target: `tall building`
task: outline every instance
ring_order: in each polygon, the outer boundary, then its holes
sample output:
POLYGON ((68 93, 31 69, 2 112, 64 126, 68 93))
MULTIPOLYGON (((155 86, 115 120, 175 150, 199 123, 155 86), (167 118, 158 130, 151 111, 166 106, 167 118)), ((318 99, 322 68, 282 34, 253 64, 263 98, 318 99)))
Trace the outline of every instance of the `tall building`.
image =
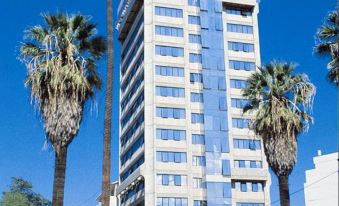
POLYGON ((133 205, 162 206, 262 206, 269 202, 270 177, 261 142, 248 127, 251 116, 242 114, 242 109, 247 101, 241 97, 241 89, 246 87, 245 79, 250 76, 260 63, 258 24, 258 2, 254 0, 122 0, 118 10, 118 37, 121 44, 120 85, 120 182, 118 190, 121 206, 133 205))
POLYGON ((321 151, 318 151, 318 156, 314 157, 313 160, 315 168, 306 171, 306 181, 304 184, 305 206, 318 206, 322 205, 331 206, 338 206, 338 152, 324 155, 321 154, 321 151))

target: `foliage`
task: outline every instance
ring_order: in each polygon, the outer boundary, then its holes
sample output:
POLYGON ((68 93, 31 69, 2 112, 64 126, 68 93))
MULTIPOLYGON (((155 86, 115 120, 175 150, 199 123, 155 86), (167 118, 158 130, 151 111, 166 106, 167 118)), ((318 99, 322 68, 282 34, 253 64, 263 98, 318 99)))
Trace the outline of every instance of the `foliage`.
POLYGON ((328 70, 328 76, 329 80, 336 84, 338 88, 339 86, 339 19, 338 10, 329 13, 326 23, 321 27, 317 33, 318 44, 317 44, 315 48, 315 52, 320 55, 330 56, 331 57, 331 61, 327 64, 328 70))
POLYGON ((290 174, 296 162, 297 148, 297 135, 307 130, 309 125, 313 121, 309 113, 311 111, 313 100, 316 90, 315 86, 310 82, 306 75, 293 74, 294 64, 272 62, 263 67, 260 67, 258 72, 252 74, 247 81, 249 85, 243 92, 243 96, 249 99, 249 104, 244 108, 244 112, 255 111, 255 117, 251 125, 255 133, 263 139, 264 147, 268 163, 274 172, 279 176, 285 176, 290 174))
POLYGON ((32 27, 26 31, 26 41, 21 47, 21 58, 26 65, 28 73, 26 81, 26 86, 30 88, 32 99, 35 104, 39 108, 43 118, 48 139, 58 154, 59 147, 64 147, 70 144, 76 134, 77 134, 82 117, 83 108, 85 100, 94 95, 95 90, 100 88, 101 82, 96 70, 96 66, 95 61, 99 59, 104 54, 105 48, 105 42, 103 37, 99 36, 95 36, 96 30, 96 25, 91 23, 88 17, 81 15, 68 16, 67 14, 60 13, 55 15, 45 14, 42 16, 45 24, 32 27))
POLYGON ((3 195, 2 200, 0 205, 3 206, 50 206, 52 205, 50 201, 46 199, 41 195, 33 191, 33 187, 31 183, 21 178, 17 178, 13 177, 12 180, 10 187, 9 192, 4 192, 3 195))
POLYGON ((1 201, 0 202, 0 206, 30 206, 30 203, 29 203, 27 198, 23 195, 19 193, 15 192, 5 192, 3 196, 1 201))

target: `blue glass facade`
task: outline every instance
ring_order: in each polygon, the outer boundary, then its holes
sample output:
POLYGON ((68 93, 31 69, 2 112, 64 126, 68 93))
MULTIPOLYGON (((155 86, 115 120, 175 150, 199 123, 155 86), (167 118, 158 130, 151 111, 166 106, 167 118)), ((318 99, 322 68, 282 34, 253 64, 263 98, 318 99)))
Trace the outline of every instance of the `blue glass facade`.
MULTIPOLYGON (((206 169, 206 175, 230 175, 230 170, 223 169, 223 167, 230 168, 229 161, 222 160, 222 153, 226 153, 229 152, 229 144, 227 127, 226 94, 225 64, 224 53, 224 46, 219 42, 224 42, 222 18, 222 2, 219 0, 201 0, 200 3, 201 11, 200 15, 201 23, 202 59, 203 77, 204 87, 203 91, 204 101, 204 121, 205 129, 204 133, 205 137, 206 169), (223 163, 228 165, 223 166, 223 163)), ((212 206, 231 205, 231 182, 218 182, 210 181, 207 177, 207 205, 212 206)))

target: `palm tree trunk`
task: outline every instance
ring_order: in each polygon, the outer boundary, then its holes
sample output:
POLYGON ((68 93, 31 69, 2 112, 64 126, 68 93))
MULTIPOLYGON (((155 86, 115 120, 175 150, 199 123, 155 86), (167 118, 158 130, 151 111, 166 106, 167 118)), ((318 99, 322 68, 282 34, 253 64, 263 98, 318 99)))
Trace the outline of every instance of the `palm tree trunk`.
POLYGON ((53 194, 53 201, 52 205, 55 206, 63 206, 64 195, 65 177, 66 168, 67 152, 67 147, 61 147, 60 149, 55 152, 55 171, 54 175, 53 194))
POLYGON ((290 206, 290 202, 289 189, 288 179, 288 175, 284 176, 279 176, 279 183, 280 199, 280 205, 283 206, 290 206))
POLYGON ((102 206, 109 206, 110 202, 110 179, 111 157, 111 132, 112 110, 112 103, 113 81, 113 77, 114 73, 113 70, 114 64, 113 66, 114 61, 113 40, 113 15, 112 0, 107 0, 106 7, 107 11, 107 45, 108 43, 107 50, 108 59, 107 64, 107 80, 105 106, 104 129, 104 138, 103 171, 102 194, 102 206))

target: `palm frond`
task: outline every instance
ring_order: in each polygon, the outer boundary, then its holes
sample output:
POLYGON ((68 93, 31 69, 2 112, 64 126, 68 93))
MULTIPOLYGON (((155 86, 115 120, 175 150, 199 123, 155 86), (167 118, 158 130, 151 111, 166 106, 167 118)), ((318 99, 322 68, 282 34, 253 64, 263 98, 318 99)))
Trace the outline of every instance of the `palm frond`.
POLYGON ((96 58, 100 58, 102 56, 106 49, 106 45, 105 40, 103 37, 94 37, 96 38, 92 38, 89 43, 90 47, 89 48, 89 52, 96 58))
POLYGON ((323 26, 322 26, 317 35, 320 39, 326 39, 328 38, 337 37, 338 33, 338 28, 337 30, 336 26, 325 25, 323 26))
POLYGON ((24 44, 20 47, 20 51, 21 55, 26 56, 35 57, 41 55, 43 55, 43 50, 35 44, 31 43, 27 42, 29 43, 22 43, 24 44))
POLYGON ((333 24, 338 26, 339 24, 338 9, 337 11, 333 11, 329 13, 327 20, 330 24, 333 24))
POLYGON ((43 26, 37 25, 39 26, 35 26, 31 28, 26 31, 26 38, 36 41, 43 42, 45 42, 46 36, 48 36, 48 31, 47 29, 42 27, 43 26))
POLYGON ((306 131, 313 119, 310 114, 315 93, 315 86, 311 83, 306 75, 293 75, 295 64, 285 63, 280 63, 275 61, 259 68, 257 72, 251 75, 248 79, 248 87, 243 90, 243 96, 249 100, 249 104, 244 109, 244 113, 249 112, 255 112, 255 117, 251 124, 254 131, 257 135, 263 138, 265 151, 269 165, 277 175, 288 174, 291 172, 296 161, 296 140, 299 133, 306 131))
POLYGON ((21 59, 25 62, 28 72, 26 82, 26 86, 30 89, 35 105, 39 106, 40 111, 44 120, 46 133, 53 147, 67 146, 77 134, 82 117, 82 113, 84 104, 87 99, 94 96, 95 90, 100 88, 101 81, 97 73, 95 61, 104 55, 105 47, 105 43, 102 37, 94 35, 95 25, 90 22, 87 17, 81 15, 71 16, 61 13, 57 13, 56 15, 44 14, 43 18, 46 24, 33 27, 26 32, 26 37, 27 41, 20 47, 21 59), (86 47, 81 48, 82 42, 86 42, 86 47))
POLYGON ((339 86, 339 57, 334 58, 332 61, 329 62, 328 67, 328 79, 334 83, 338 88, 339 86))
POLYGON ((319 43, 314 49, 316 53, 322 55, 322 54, 326 54, 326 55, 330 54, 331 50, 331 43, 327 42, 322 42, 324 43, 319 43))
POLYGON ((339 56, 339 45, 338 41, 339 31, 339 21, 338 10, 335 11, 331 12, 330 12, 327 18, 327 22, 321 27, 317 33, 318 42, 314 49, 316 53, 321 55, 325 55, 331 58, 330 62, 327 64, 328 72, 328 79, 339 87, 339 75, 338 68, 339 62, 338 64, 339 56))

